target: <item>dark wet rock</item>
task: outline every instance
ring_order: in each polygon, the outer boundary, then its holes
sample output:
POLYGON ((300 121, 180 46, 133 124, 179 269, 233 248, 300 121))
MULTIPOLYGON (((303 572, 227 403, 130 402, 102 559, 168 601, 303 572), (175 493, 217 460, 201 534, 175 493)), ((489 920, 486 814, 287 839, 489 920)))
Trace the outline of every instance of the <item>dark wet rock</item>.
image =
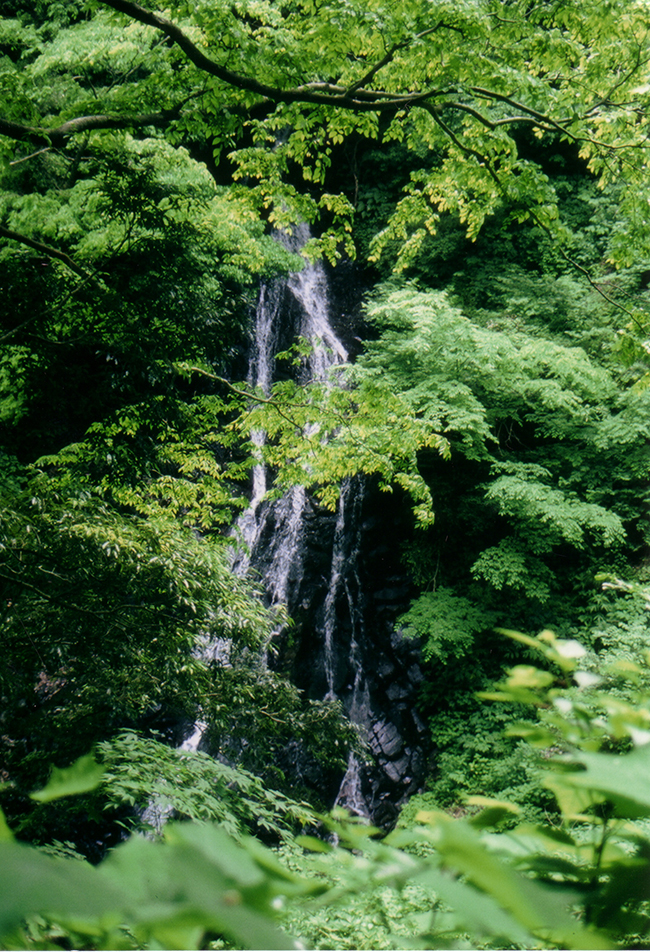
POLYGON ((370 745, 374 752, 383 759, 393 760, 404 747, 404 742, 394 723, 384 721, 380 721, 373 724, 369 739, 370 745))
POLYGON ((415 664, 409 668, 407 672, 407 676, 412 685, 419 685, 426 679, 419 665, 415 664))
POLYGON ((412 711, 411 715, 413 723, 416 729, 419 734, 428 734, 429 729, 425 722, 421 719, 416 711, 412 711))
POLYGON ((402 762, 396 763, 389 762, 382 764, 382 769, 388 778, 397 784, 404 782, 404 770, 402 769, 402 762))
POLYGON ((412 695, 412 689, 409 684, 408 687, 398 683, 391 683, 386 691, 387 697, 392 701, 397 701, 408 698, 412 695))
MULTIPOLYGON (((354 788, 356 797, 361 789, 372 822, 387 825, 395 821, 400 804, 424 784, 428 757, 429 733, 416 709, 418 693, 424 678, 419 664, 420 646, 394 629, 396 618, 408 608, 410 589, 404 576, 396 583, 401 570, 397 548, 393 547, 390 565, 386 553, 375 545, 381 523, 365 514, 378 505, 387 510, 386 497, 369 486, 363 495, 356 494, 356 520, 346 523, 339 582, 329 602, 329 619, 334 628, 334 643, 329 662, 329 682, 326 670, 326 604, 332 585, 332 563, 336 521, 330 513, 322 513, 322 524, 317 511, 305 532, 305 551, 299 583, 290 593, 289 610, 295 623, 291 631, 290 650, 281 651, 274 664, 288 674, 309 698, 321 699, 332 689, 353 721, 361 728, 375 762, 361 766, 359 786, 354 788), (391 578, 391 585, 386 587, 383 571, 391 578), (393 601, 389 610, 387 591, 393 601)), ((323 790, 332 790, 332 778, 324 773, 320 782, 316 771, 302 767, 300 780, 323 790)), ((341 789, 338 802, 349 806, 351 794, 349 789, 341 789)), ((394 502, 395 523, 399 522, 400 506, 394 502)))
POLYGON ((390 681, 396 670, 394 663, 390 661, 387 657, 383 656, 377 665, 374 674, 380 681, 390 681))

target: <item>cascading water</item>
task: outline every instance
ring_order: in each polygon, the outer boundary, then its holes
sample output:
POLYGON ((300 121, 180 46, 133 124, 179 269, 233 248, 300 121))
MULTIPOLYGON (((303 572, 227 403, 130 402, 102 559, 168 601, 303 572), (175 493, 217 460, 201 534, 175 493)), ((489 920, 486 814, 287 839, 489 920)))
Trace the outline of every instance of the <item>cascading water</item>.
MULTIPOLYGON (((284 292, 286 287, 300 307, 301 319, 297 335, 313 343, 307 369, 309 380, 326 382, 332 367, 347 361, 347 351, 330 326, 328 318, 327 280, 322 263, 306 262, 302 270, 291 274, 285 284, 279 281, 262 286, 257 308, 248 380, 251 387, 259 387, 266 395, 270 393, 278 344, 284 292)), ((304 519, 307 497, 304 487, 295 487, 278 502, 270 506, 261 504, 267 489, 266 468, 260 463, 254 467, 251 505, 242 518, 240 528, 250 556, 240 554, 236 559, 236 571, 243 572, 248 566, 249 557, 254 561, 263 544, 265 549, 264 582, 273 604, 287 604, 291 592, 299 586, 301 578, 304 519), (272 522, 272 533, 268 531, 272 522)), ((291 252, 298 253, 309 239, 309 226, 299 225, 293 235, 279 233, 278 238, 291 252)), ((253 442, 262 445, 263 434, 253 433, 253 442)))
MULTIPOLYGON (((378 589, 390 582, 380 544, 372 540, 372 516, 369 520, 364 478, 356 477, 343 482, 335 518, 319 509, 301 486, 293 489, 278 501, 267 501, 268 475, 262 461, 263 433, 254 433, 251 440, 260 447, 260 460, 253 470, 251 504, 238 525, 246 545, 233 556, 233 570, 241 575, 251 567, 261 577, 271 605, 285 605, 294 622, 294 677, 310 698, 338 699, 377 760, 370 768, 351 752, 344 776, 332 788, 330 780, 323 780, 336 803, 357 815, 388 824, 394 821, 397 803, 418 787, 423 764, 420 748, 424 729, 408 701, 421 677, 413 649, 392 632, 392 621, 405 604, 403 587, 378 589)), ((327 275, 322 264, 306 262, 302 270, 261 287, 255 321, 247 383, 269 395, 276 371, 274 355, 302 337, 310 342, 313 349, 299 373, 301 382, 330 380, 333 368, 347 362, 348 351, 331 325, 327 275)), ((289 250, 298 253, 310 236, 307 226, 298 227, 294 235, 277 235, 289 250)))
MULTIPOLYGON (((266 541, 264 581, 272 604, 288 604, 291 592, 299 588, 302 574, 307 496, 303 487, 294 488, 278 502, 270 506, 261 505, 267 486, 266 470, 260 462, 254 469, 251 505, 242 522, 242 530, 253 564, 259 557, 259 551, 269 519, 273 520, 273 533, 266 541)), ((345 480, 339 500, 333 543, 329 584, 325 600, 323 629, 324 645, 323 657, 327 687, 325 700, 335 700, 335 643, 337 620, 337 602, 343 589, 354 628, 357 620, 357 593, 351 591, 348 568, 356 566, 359 546, 358 522, 363 493, 360 480, 345 480)), ((327 278, 322 263, 306 263, 302 270, 291 274, 285 286, 300 307, 302 316, 298 334, 312 343, 312 349, 308 359, 307 374, 309 380, 327 382, 332 367, 347 361, 348 353, 330 325, 327 278)), ((282 286, 277 282, 261 289, 256 315, 254 342, 252 348, 248 382, 268 395, 272 384, 274 359, 279 337, 278 324, 281 318, 282 286)), ((358 815, 369 817, 369 811, 361 790, 360 765, 355 754, 350 752, 348 766, 335 802, 358 815)), ((353 630, 349 658, 355 672, 349 716, 363 729, 367 727, 367 693, 355 635, 353 630)), ((307 226, 300 226, 293 237, 282 235, 280 239, 290 251, 299 251, 309 238, 307 226)), ((264 437, 256 432, 252 440, 260 446, 264 437)), ((239 570, 247 566, 247 560, 239 560, 239 570)))
MULTIPOLYGON (((291 273, 288 280, 289 289, 301 305, 305 316, 304 324, 301 331, 302 336, 311 341, 314 346, 309 359, 310 375, 312 380, 326 381, 333 365, 346 362, 348 358, 348 352, 331 327, 329 320, 328 284, 324 268, 321 262, 307 263, 303 271, 291 273)), ((305 224, 298 228, 295 236, 289 242, 285 242, 290 250, 298 250, 305 245, 309 237, 309 229, 305 224)))
POLYGON ((344 546, 346 525, 345 512, 345 506, 346 492, 342 490, 338 505, 337 518, 335 528, 330 580, 324 608, 324 664, 327 687, 326 700, 336 699, 335 684, 335 664, 334 637, 336 625, 336 600, 342 580, 342 572, 344 567, 346 555, 344 546))
MULTIPOLYGON (((347 480, 343 483, 338 504, 333 546, 330 579, 324 609, 324 664, 327 683, 326 699, 337 698, 335 678, 337 620, 336 607, 342 589, 346 601, 351 625, 350 645, 348 661, 354 676, 348 704, 348 715, 367 740, 370 712, 368 688, 359 649, 359 638, 363 636, 363 616, 360 608, 362 593, 358 570, 360 551, 360 516, 363 499, 363 486, 360 479, 347 480)), ((350 751, 347 768, 334 804, 343 807, 353 814, 369 818, 370 814, 362 789, 362 769, 358 756, 350 751)))
MULTIPOLYGON (((274 359, 277 348, 277 319, 282 300, 284 287, 280 281, 262 285, 256 311, 256 319, 249 363, 248 383, 251 388, 259 387, 267 396, 270 392, 274 365, 274 359)), ((233 564, 236 572, 243 575, 247 569, 250 561, 250 554, 258 545, 262 523, 257 514, 257 510, 267 491, 266 467, 261 461, 253 467, 252 480, 252 494, 249 507, 240 519, 238 527, 244 542, 244 548, 238 550, 234 553, 233 564)), ((264 441, 264 434, 260 431, 256 431, 251 434, 251 439, 254 445, 261 447, 264 441)))
MULTIPOLYGON (((335 517, 318 507, 303 487, 296 487, 279 500, 268 500, 269 476, 262 460, 264 433, 252 433, 252 443, 259 448, 259 459, 253 470, 250 506, 239 521, 238 530, 246 545, 233 548, 232 571, 243 576, 250 568, 262 579, 270 605, 283 605, 292 619, 290 658, 281 654, 287 645, 284 628, 273 632, 279 643, 280 659, 298 687, 311 699, 338 700, 375 759, 371 766, 351 751, 344 775, 314 761, 297 744, 283 768, 353 814, 389 827, 395 820, 399 804, 419 788, 426 769, 423 753, 426 731, 413 706, 414 693, 421 679, 417 650, 394 631, 394 620, 408 604, 408 589, 385 520, 392 518, 384 496, 379 507, 363 476, 344 480, 335 517)), ((269 395, 276 373, 276 354, 304 337, 313 347, 299 372, 300 382, 319 381, 329 386, 334 368, 347 362, 348 351, 331 324, 327 277, 323 264, 306 262, 302 270, 262 286, 256 311, 247 384, 269 395)), ((231 645, 228 639, 207 637, 197 648, 205 659, 229 666, 231 645)), ((158 830, 171 813, 168 803, 151 802, 142 817, 158 830)), ((298 253, 310 236, 304 225, 293 236, 277 235, 290 251, 298 253)), ((198 721, 181 747, 192 752, 201 746, 206 725, 198 721)), ((259 657, 262 665, 270 664, 267 650, 259 657)))

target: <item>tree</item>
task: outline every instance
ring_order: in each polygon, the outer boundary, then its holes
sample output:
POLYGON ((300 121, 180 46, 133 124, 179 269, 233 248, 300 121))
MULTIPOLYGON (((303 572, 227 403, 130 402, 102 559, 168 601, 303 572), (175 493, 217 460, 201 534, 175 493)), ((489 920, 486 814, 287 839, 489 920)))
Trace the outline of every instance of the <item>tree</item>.
MULTIPOLYGON (((18 85, 11 110, 1 119, 0 132, 19 149, 14 161, 26 160, 28 153, 56 151, 71 162, 82 140, 102 130, 159 128, 171 143, 186 144, 206 158, 219 177, 226 172, 248 185, 239 194, 275 221, 349 215, 349 204, 328 194, 309 193, 287 180, 287 172, 319 187, 328 180, 340 143, 356 138, 404 141, 421 158, 386 234, 377 238, 378 251, 391 233, 404 242, 404 262, 435 227, 441 211, 453 209, 475 237, 487 215, 502 206, 519 220, 532 219, 558 237, 569 238, 558 222, 556 193, 542 166, 520 148, 530 130, 538 138, 558 137, 564 149, 574 150, 602 184, 622 179, 636 186, 620 198, 629 219, 612 252, 624 262, 647 240, 646 227, 637 212, 645 200, 646 72, 646 24, 642 7, 606 0, 591 5, 513 2, 402 4, 397 9, 367 3, 311 2, 171 5, 168 16, 129 0, 104 0, 86 7, 77 3, 39 5, 31 16, 16 2, 5 45, 14 63, 5 67, 4 82, 18 85), (76 80, 60 84, 55 97, 41 79, 58 59, 75 68, 76 80)), ((335 255, 331 239, 321 246, 335 255)))
MULTIPOLYGON (((212 370, 243 368, 252 283, 262 274, 285 268, 295 260, 224 196, 216 194, 208 176, 185 154, 150 140, 138 143, 124 134, 113 150, 92 149, 80 159, 73 182, 61 183, 57 157, 43 167, 42 189, 25 192, 24 164, 2 196, 3 205, 34 229, 64 229, 84 265, 50 255, 49 237, 3 248, 6 300, 0 398, 1 469, 0 582, 2 609, 3 782, 5 807, 19 822, 20 835, 40 840, 55 836, 59 818, 26 802, 25 795, 45 774, 52 759, 61 766, 122 727, 136 725, 179 738, 200 712, 210 711, 212 733, 234 743, 249 731, 266 737, 272 745, 321 732, 320 756, 331 762, 341 715, 335 705, 310 705, 282 677, 261 670, 255 659, 277 620, 265 609, 256 587, 231 575, 224 534, 246 502, 247 456, 228 429, 239 400, 199 383, 191 387, 173 365, 178 360, 208 364, 212 370), (233 640, 228 670, 214 670, 199 656, 201 643, 214 636, 233 640)), ((257 744, 255 766, 273 764, 275 758, 257 744)), ((78 821, 79 848, 89 847, 78 821)))

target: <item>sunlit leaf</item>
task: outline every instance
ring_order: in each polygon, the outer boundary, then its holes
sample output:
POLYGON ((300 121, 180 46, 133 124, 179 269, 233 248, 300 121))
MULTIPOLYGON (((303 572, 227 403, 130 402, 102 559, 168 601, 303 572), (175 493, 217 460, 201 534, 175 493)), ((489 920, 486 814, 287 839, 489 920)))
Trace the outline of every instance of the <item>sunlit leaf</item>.
POLYGON ((91 755, 84 755, 68 768, 53 767, 49 781, 45 788, 30 794, 31 799, 44 803, 67 796, 89 792, 97 788, 101 781, 104 773, 104 767, 98 764, 91 755))

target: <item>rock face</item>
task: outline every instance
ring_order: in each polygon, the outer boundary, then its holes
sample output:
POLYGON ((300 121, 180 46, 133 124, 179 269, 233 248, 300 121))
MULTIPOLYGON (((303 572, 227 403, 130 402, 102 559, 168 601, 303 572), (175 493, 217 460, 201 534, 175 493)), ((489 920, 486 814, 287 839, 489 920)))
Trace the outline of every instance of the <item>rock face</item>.
POLYGON ((340 699, 350 719, 357 725, 371 755, 369 763, 350 763, 335 802, 388 827, 395 821, 400 803, 420 788, 427 770, 428 730, 415 709, 418 688, 423 678, 419 663, 419 644, 394 631, 395 618, 408 606, 411 590, 400 563, 396 542, 405 513, 398 500, 390 500, 358 478, 344 486, 330 545, 324 547, 323 516, 314 515, 313 529, 319 544, 311 549, 309 532, 305 538, 304 570, 293 613, 300 645, 293 661, 293 679, 311 698, 334 696, 340 699), (329 553, 329 574, 323 571, 329 553))
MULTIPOLYGON (((338 698, 368 746, 367 763, 351 754, 344 777, 314 777, 310 780, 337 803, 385 827, 394 824, 400 803, 421 787, 427 766, 427 732, 414 707, 420 681, 419 646, 394 632, 395 618, 408 606, 410 587, 399 561, 398 541, 406 512, 400 497, 380 493, 370 480, 357 477, 344 483, 336 514, 323 511, 302 489, 296 489, 276 503, 263 501, 268 475, 258 466, 254 479, 252 503, 243 528, 251 551, 250 563, 262 575, 271 603, 285 602, 294 621, 291 650, 284 648, 280 632, 277 661, 310 698, 338 698)), ((335 299, 347 309, 332 316, 329 281, 323 266, 318 264, 262 290, 257 313, 249 377, 251 383, 267 389, 276 377, 274 353, 287 347, 300 335, 318 343, 301 374, 322 380, 332 364, 343 362, 358 346, 358 299, 351 266, 346 265, 335 299)), ((297 235, 298 248, 308 236, 297 235)))

